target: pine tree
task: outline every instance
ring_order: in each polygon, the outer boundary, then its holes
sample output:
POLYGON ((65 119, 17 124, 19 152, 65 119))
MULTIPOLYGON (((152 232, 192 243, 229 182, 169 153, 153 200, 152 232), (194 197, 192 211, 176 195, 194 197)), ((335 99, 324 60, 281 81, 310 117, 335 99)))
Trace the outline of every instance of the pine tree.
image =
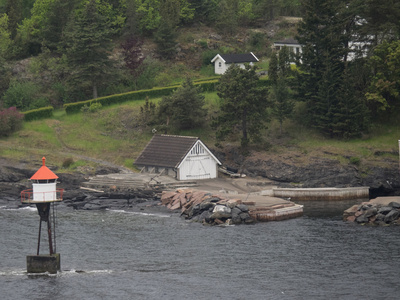
POLYGON ((244 149, 251 142, 258 142, 260 139, 261 130, 266 127, 267 115, 267 107, 269 104, 267 97, 267 88, 259 86, 258 82, 259 78, 254 67, 248 66, 244 69, 237 66, 231 66, 220 79, 217 89, 217 93, 221 100, 220 110, 219 114, 213 123, 213 127, 217 129, 217 140, 223 140, 237 129, 241 132, 241 145, 244 149))
POLYGON ((157 45, 157 51, 161 56, 161 57, 166 59, 170 59, 175 56, 177 43, 176 41, 177 35, 175 29, 172 25, 167 22, 160 25, 160 26, 155 35, 155 42, 157 45))
POLYGON ((349 8, 346 1, 340 0, 321 1, 317 0, 305 0, 305 15, 299 27, 298 40, 303 46, 300 68, 301 72, 298 73, 298 95, 301 100, 306 102, 308 123, 330 137, 344 137, 345 131, 336 129, 342 124, 349 122, 348 118, 356 118, 349 113, 354 111, 348 110, 346 114, 337 113, 342 109, 344 99, 349 98, 353 99, 356 91, 344 87, 351 78, 343 76, 351 64, 347 62, 348 46, 355 23, 351 21, 355 18, 353 7, 349 8))
POLYGON ((192 82, 188 77, 180 88, 179 88, 170 96, 163 97, 163 98, 159 105, 159 115, 161 120, 165 120, 167 125, 179 130, 192 129, 201 126, 204 122, 208 111, 204 108, 205 102, 204 98, 199 88, 194 86, 192 82))
POLYGON ((65 43, 66 53, 70 75, 68 79, 69 83, 72 88, 82 90, 87 96, 92 90, 92 97, 97 99, 98 93, 98 87, 102 84, 103 80, 109 76, 109 72, 112 68, 112 61, 108 58, 111 51, 111 41, 110 37, 111 33, 110 25, 106 17, 101 14, 96 0, 89 0, 84 5, 82 9, 77 11, 75 15, 71 20, 65 34, 65 43))

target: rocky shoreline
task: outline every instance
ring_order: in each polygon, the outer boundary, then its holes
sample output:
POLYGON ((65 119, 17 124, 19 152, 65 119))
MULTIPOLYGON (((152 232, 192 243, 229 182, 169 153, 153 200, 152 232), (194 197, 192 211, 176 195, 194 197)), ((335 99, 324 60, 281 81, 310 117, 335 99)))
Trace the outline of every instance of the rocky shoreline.
MULTIPOLYGON (((400 178, 397 166, 390 168, 379 168, 371 169, 369 176, 362 176, 357 173, 357 169, 353 166, 344 167, 334 163, 321 160, 315 160, 307 166, 301 167, 277 161, 265 160, 260 161, 254 158, 245 160, 239 154, 233 159, 228 160, 233 170, 236 166, 240 172, 246 173, 248 177, 255 176, 271 179, 280 187, 325 187, 330 186, 341 187, 345 187, 366 185, 371 186, 370 194, 387 195, 395 196, 400 195, 400 178)), ((82 183, 88 180, 89 172, 59 173, 54 169, 59 177, 59 187, 65 190, 63 197, 64 201, 58 205, 69 209, 84 210, 102 210, 106 209, 121 210, 143 210, 155 209, 167 212, 172 212, 161 204, 161 197, 162 187, 123 189, 105 189, 101 192, 81 189, 82 183)), ((41 165, 32 165, 28 162, 10 163, 0 157, 0 207, 7 208, 16 208, 21 207, 20 194, 22 190, 31 188, 31 182, 28 180, 41 165)), ((101 175, 121 172, 118 168, 101 165, 94 170, 90 170, 90 175, 101 175)), ((368 211, 368 208, 360 208, 360 211, 368 211)), ((382 207, 376 207, 377 213, 382 207)), ((381 215, 377 214, 378 222, 381 215)))
POLYGON ((383 197, 379 198, 373 199, 368 202, 364 202, 359 205, 355 205, 344 211, 343 218, 344 221, 353 222, 364 225, 375 225, 379 226, 400 225, 400 203, 398 202, 399 198, 397 197, 383 197))

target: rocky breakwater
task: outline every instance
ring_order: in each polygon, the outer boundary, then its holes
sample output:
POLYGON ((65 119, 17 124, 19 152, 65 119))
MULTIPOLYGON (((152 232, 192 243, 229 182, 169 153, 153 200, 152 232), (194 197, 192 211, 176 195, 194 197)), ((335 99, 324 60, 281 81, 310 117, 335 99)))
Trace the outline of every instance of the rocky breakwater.
POLYGON ((161 203, 169 209, 172 210, 181 210, 181 216, 188 220, 210 225, 223 225, 252 224, 256 221, 250 216, 248 206, 243 203, 240 199, 229 199, 207 192, 184 189, 185 190, 168 191, 164 191, 161 196, 161 203))
POLYGON ((393 225, 400 225, 400 201, 396 202, 392 201, 391 197, 385 201, 384 197, 380 198, 374 199, 368 202, 364 202, 359 205, 355 205, 344 211, 343 217, 344 221, 355 222, 359 224, 378 225, 382 226, 393 225))

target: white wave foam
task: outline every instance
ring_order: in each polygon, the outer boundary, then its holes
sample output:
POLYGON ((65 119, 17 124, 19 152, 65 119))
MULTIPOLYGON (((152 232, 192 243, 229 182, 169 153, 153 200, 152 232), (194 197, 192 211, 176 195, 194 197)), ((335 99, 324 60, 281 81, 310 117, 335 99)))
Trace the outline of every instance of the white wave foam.
POLYGON ((106 210, 111 212, 118 213, 130 214, 137 215, 150 216, 163 217, 170 217, 170 215, 164 214, 149 213, 141 212, 128 211, 122 210, 116 210, 108 209, 106 210))
POLYGON ((37 209, 38 208, 29 206, 17 208, 7 208, 6 206, 2 206, 1 208, 0 206, 0 209, 12 211, 18 211, 22 210, 31 211, 35 211, 36 213, 37 209))

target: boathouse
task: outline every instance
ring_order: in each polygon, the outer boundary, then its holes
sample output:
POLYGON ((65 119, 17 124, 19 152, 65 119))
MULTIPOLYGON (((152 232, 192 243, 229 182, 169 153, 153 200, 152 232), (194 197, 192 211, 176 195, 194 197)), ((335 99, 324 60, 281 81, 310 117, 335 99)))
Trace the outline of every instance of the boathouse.
POLYGON ((221 163, 198 137, 169 135, 154 135, 143 151, 139 155, 134 164, 144 173, 152 173, 171 176, 179 180, 192 180, 216 178, 218 175, 218 167, 221 163))

